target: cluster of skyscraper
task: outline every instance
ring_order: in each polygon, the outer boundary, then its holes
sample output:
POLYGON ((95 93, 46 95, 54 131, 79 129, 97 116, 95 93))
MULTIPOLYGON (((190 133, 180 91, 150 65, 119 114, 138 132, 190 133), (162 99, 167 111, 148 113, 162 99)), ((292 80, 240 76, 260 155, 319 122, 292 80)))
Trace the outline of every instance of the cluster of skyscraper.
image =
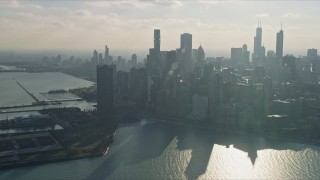
MULTIPOLYGON (((250 52, 247 50, 247 46, 245 43, 242 48, 231 48, 231 60, 230 65, 234 67, 238 67, 240 65, 246 67, 244 68, 248 68, 252 66, 256 66, 265 64, 266 59, 266 49, 262 44, 262 30, 261 23, 259 20, 258 25, 256 29, 256 34, 254 37, 254 44, 252 58, 252 64, 250 64, 249 60, 250 56, 250 52)), ((278 61, 281 61, 283 56, 283 45, 284 41, 283 40, 284 36, 283 31, 281 25, 281 30, 277 33, 276 40, 276 51, 275 56, 278 61)), ((267 55, 272 56, 274 56, 274 51, 268 51, 267 55)))
MULTIPOLYGON (((320 61, 315 49, 308 50, 308 59, 296 58, 290 55, 283 56, 284 34, 282 28, 276 35, 276 54, 273 50, 267 52, 262 44, 262 28, 259 22, 254 39, 252 59, 250 63, 250 53, 246 44, 239 48, 231 48, 231 59, 220 57, 205 57, 205 53, 201 45, 196 49, 192 49, 192 34, 184 33, 180 35, 180 47, 174 50, 166 51, 161 51, 161 38, 159 29, 154 30, 153 47, 149 49, 144 68, 132 68, 128 71, 121 70, 116 72, 115 65, 103 66, 98 66, 98 76, 112 76, 112 78, 98 78, 98 98, 113 89, 113 93, 108 93, 119 104, 130 104, 140 108, 146 108, 161 117, 183 121, 204 120, 211 122, 232 125, 246 126, 277 123, 280 121, 273 121, 273 114, 279 114, 286 115, 280 117, 290 117, 280 122, 287 122, 291 119, 301 118, 305 113, 302 106, 311 102, 303 99, 306 97, 297 90, 299 86, 302 92, 306 89, 301 89, 306 84, 310 85, 319 82, 316 72, 320 71, 320 61), (99 90, 99 86, 106 86, 113 82, 113 88, 106 88, 99 90), (100 68, 111 72, 101 74, 100 68), (291 99, 300 99, 298 103, 293 103, 291 99)), ((111 109, 109 104, 99 103, 103 106, 98 105, 98 109, 111 109)), ((101 98, 103 102, 109 98, 101 98)))

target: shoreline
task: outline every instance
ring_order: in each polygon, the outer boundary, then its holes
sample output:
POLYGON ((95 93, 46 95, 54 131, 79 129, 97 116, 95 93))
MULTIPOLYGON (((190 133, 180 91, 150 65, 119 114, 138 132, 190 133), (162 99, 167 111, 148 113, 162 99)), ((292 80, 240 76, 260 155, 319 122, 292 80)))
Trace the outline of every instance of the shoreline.
POLYGON ((49 157, 45 159, 26 160, 22 161, 19 162, 19 160, 16 162, 5 164, 0 164, 0 171, 2 170, 16 168, 21 167, 25 167, 29 165, 33 166, 58 162, 69 161, 80 159, 97 157, 102 156, 107 156, 109 151, 109 148, 112 146, 113 142, 112 140, 112 142, 108 142, 106 146, 105 147, 101 147, 99 151, 88 153, 80 153, 72 155, 66 155, 68 154, 63 155, 59 156, 61 157, 51 158, 49 157))
MULTIPOLYGON (((193 128, 210 130, 221 131, 219 132, 227 133, 230 135, 241 135, 250 136, 254 135, 271 140, 276 140, 289 142, 293 143, 297 143, 305 145, 320 147, 320 142, 313 142, 287 138, 270 136, 262 134, 250 132, 240 131, 235 131, 214 127, 210 127, 201 125, 197 125, 180 122, 176 122, 157 118, 153 118, 152 120, 146 120, 146 125, 151 124, 157 123, 172 124, 177 126, 181 126, 193 128)), ((110 149, 112 145, 112 143, 111 143, 101 150, 101 151, 90 154, 80 155, 82 154, 57 158, 51 158, 39 160, 35 160, 22 162, 18 162, 8 165, 4 166, 0 166, 0 170, 23 167, 29 165, 33 166, 58 162, 77 160, 78 159, 91 158, 103 156, 107 156, 110 149)), ((133 127, 139 126, 141 122, 136 122, 134 123, 121 123, 116 130, 120 128, 133 127)))
POLYGON ((181 122, 169 121, 171 120, 158 119, 157 121, 162 123, 173 124, 181 126, 185 126, 195 128, 197 128, 209 130, 217 130, 225 133, 229 133, 231 135, 243 135, 250 136, 254 135, 268 139, 278 140, 283 141, 285 141, 293 143, 297 143, 305 145, 315 146, 320 147, 320 141, 316 142, 313 142, 309 140, 303 139, 295 139, 286 137, 276 136, 271 136, 267 134, 257 133, 238 130, 235 131, 221 128, 217 127, 209 127, 201 125, 190 124, 181 122))
POLYGON ((80 159, 90 158, 97 157, 105 155, 107 155, 102 152, 101 153, 97 153, 89 155, 73 157, 66 157, 51 159, 36 160, 27 162, 23 162, 12 164, 5 166, 0 166, 0 170, 10 169, 15 168, 22 167, 30 165, 34 166, 44 164, 54 163, 57 162, 70 161, 80 159))

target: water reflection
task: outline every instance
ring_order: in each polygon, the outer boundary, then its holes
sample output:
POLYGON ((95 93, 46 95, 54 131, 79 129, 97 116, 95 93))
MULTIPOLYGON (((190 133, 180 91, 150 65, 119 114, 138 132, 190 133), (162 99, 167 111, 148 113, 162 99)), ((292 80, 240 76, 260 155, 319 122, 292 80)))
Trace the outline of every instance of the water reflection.
MULTIPOLYGON (((115 143, 112 147, 108 157, 104 162, 87 177, 89 179, 98 179, 102 177, 111 178, 120 177, 114 175, 120 169, 139 166, 142 162, 145 165, 156 159, 163 158, 163 156, 170 156, 163 166, 168 166, 172 168, 169 173, 159 170, 155 173, 160 174, 172 173, 174 171, 184 170, 184 178, 191 179, 205 178, 204 179, 221 177, 219 178, 257 178, 260 174, 253 174, 256 161, 258 157, 258 151, 267 149, 284 150, 290 149, 294 151, 304 150, 304 147, 290 143, 281 142, 273 140, 267 140, 263 138, 244 136, 235 137, 234 135, 229 135, 218 132, 206 130, 199 128, 183 127, 170 124, 158 123, 149 124, 144 127, 134 128, 124 128, 127 133, 121 133, 116 136, 115 143), (172 149, 172 146, 180 152, 191 152, 189 153, 184 153, 183 157, 175 156, 171 159, 172 155, 167 154, 168 149, 172 149), (124 137, 122 136, 130 134, 130 136, 124 137), (119 142, 120 138, 123 141, 119 142)), ((176 175, 174 179, 181 176, 176 175)))
POLYGON ((46 179, 50 178, 59 179, 176 179, 289 179, 320 179, 320 148, 311 146, 277 140, 267 139, 250 135, 234 135, 207 129, 189 127, 163 123, 147 123, 149 124, 129 127, 125 127, 118 129, 114 142, 107 156, 46 164, 35 166, 11 169, 8 174, 5 170, 0 171, 0 179, 46 179), (24 174, 17 178, 16 174, 24 174))

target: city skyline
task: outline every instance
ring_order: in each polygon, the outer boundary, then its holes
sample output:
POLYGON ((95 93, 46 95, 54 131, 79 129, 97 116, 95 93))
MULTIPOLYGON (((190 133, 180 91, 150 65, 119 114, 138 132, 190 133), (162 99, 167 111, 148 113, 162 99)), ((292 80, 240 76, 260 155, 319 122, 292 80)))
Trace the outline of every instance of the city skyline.
POLYGON ((278 2, 256 1, 162 1, 95 1, 59 2, 21 1, 9 0, 0 2, 1 15, 0 22, 2 29, 0 36, 2 40, 0 48, 6 49, 55 48, 64 48, 69 49, 102 47, 107 44, 114 49, 148 49, 153 43, 151 39, 153 29, 161 29, 161 47, 165 50, 179 48, 179 36, 183 33, 189 33, 193 35, 193 46, 197 47, 201 44, 205 50, 213 49, 218 51, 225 50, 229 51, 230 47, 238 47, 244 44, 248 44, 248 50, 253 52, 253 38, 259 19, 263 30, 262 45, 266 47, 266 51, 276 49, 276 34, 281 28, 281 20, 283 24, 283 29, 287 35, 284 41, 284 54, 292 53, 296 50, 306 51, 306 49, 320 46, 316 32, 320 31, 320 26, 315 23, 319 13, 316 8, 320 3, 313 1, 304 2, 300 1, 282 1, 278 2))

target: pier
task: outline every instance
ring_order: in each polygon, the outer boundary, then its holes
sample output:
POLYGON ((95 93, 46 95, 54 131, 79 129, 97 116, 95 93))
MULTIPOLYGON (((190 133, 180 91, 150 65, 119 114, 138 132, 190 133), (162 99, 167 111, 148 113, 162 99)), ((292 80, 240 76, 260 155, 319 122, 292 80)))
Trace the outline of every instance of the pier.
POLYGON ((17 81, 16 82, 30 97, 31 97, 35 100, 35 104, 40 104, 43 102, 39 101, 39 99, 38 99, 31 93, 25 88, 17 81))

